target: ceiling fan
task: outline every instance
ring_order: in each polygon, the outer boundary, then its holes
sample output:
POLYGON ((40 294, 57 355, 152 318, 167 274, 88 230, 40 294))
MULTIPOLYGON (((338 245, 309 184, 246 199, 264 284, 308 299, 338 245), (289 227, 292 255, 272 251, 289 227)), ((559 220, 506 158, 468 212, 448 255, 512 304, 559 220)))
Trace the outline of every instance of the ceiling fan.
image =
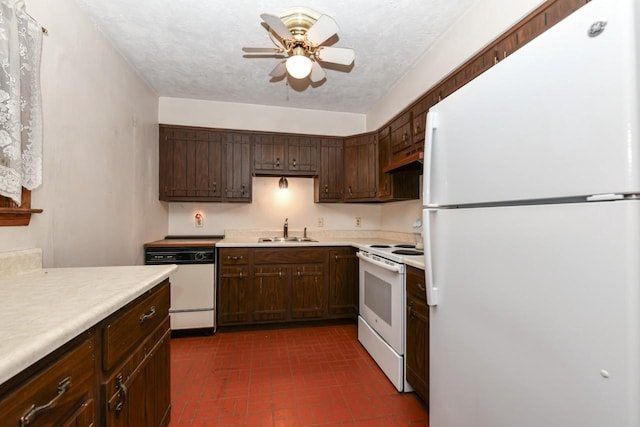
POLYGON ((296 7, 287 10, 278 15, 264 13, 260 15, 268 29, 270 38, 276 46, 275 48, 262 48, 244 47, 242 51, 252 54, 279 54, 286 53, 286 58, 279 63, 269 74, 273 78, 281 78, 288 72, 290 76, 296 79, 302 79, 308 76, 312 82, 317 82, 322 80, 327 76, 320 63, 331 63, 347 66, 352 64, 356 55, 353 49, 328 46, 323 45, 338 33, 338 26, 333 18, 304 7, 296 7))

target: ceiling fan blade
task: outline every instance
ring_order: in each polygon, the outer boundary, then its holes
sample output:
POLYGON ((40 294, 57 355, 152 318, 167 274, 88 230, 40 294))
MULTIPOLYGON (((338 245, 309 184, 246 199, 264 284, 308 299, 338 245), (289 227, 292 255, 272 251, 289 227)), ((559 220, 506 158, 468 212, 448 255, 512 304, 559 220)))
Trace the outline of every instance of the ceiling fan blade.
POLYGON ((322 68, 316 61, 312 61, 312 68, 310 76, 310 80, 313 82, 317 82, 323 80, 326 76, 326 74, 322 68))
POLYGON ((319 61, 334 63, 342 65, 350 65, 354 61, 355 57, 355 53, 353 49, 346 48, 326 47, 322 47, 317 50, 316 57, 319 61))
POLYGON ((321 15, 319 19, 315 23, 306 33, 307 40, 316 46, 321 44, 337 33, 339 29, 337 23, 332 18, 327 15, 321 15))
POLYGON ((282 20, 278 16, 265 13, 260 15, 263 20, 280 38, 285 39, 292 39, 293 36, 282 20))
POLYGON ((250 53, 283 53, 285 49, 279 48, 260 48, 248 47, 244 47, 241 49, 245 52, 250 53))
POLYGON ((277 78, 282 76, 285 75, 286 71, 286 60, 281 62, 268 74, 272 77, 277 78))

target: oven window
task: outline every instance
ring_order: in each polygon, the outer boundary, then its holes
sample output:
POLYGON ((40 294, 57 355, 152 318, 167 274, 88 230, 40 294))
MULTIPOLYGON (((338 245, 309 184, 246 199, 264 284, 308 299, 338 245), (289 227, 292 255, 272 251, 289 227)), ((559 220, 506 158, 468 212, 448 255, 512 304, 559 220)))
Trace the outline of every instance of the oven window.
POLYGON ((391 299, 391 285, 383 280, 372 274, 365 271, 364 274, 364 292, 365 306, 371 310, 387 324, 392 326, 391 311, 392 302, 391 299))

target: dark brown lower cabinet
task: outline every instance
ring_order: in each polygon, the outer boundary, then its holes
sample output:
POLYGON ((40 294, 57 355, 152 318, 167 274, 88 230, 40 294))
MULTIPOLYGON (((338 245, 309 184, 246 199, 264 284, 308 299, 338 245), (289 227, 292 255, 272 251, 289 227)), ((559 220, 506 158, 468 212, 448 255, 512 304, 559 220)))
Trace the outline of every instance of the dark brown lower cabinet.
POLYGON ((356 249, 350 247, 331 249, 329 252, 329 303, 328 308, 330 317, 352 317, 356 319, 359 310, 358 303, 358 259, 356 256, 356 249))
POLYGON ((406 380, 414 389, 415 393, 419 396, 428 404, 429 400, 429 309, 426 300, 424 271, 407 265, 406 290, 406 350, 405 354, 406 360, 406 380))
POLYGON ((154 288, 94 326, 0 386, 0 427, 18 426, 107 427, 165 427, 169 424, 171 407, 170 370, 169 283, 167 279, 154 288))
POLYGON ((224 326, 290 322, 329 319, 354 318, 357 314, 357 259, 352 247, 306 247, 218 248, 219 259, 217 300, 218 326, 224 326))

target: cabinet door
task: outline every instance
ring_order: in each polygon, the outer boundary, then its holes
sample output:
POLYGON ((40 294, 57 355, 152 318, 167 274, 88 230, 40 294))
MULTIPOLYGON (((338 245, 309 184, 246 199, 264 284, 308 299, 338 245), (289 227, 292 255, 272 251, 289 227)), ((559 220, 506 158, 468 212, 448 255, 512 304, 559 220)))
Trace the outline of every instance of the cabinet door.
POLYGON ((254 143, 253 160, 253 165, 254 173, 259 174, 283 174, 287 166, 286 151, 285 153, 286 142, 284 137, 279 135, 257 135, 254 143))
POLYGON ((170 331, 168 328, 161 339, 148 354, 148 361, 146 366, 144 375, 145 379, 145 398, 144 403, 146 415, 146 425, 162 427, 167 426, 170 418, 171 402, 170 373, 171 375, 170 360, 170 331))
POLYGON ((320 146, 320 158, 319 162, 318 175, 315 179, 314 186, 314 196, 315 202, 340 202, 343 200, 344 182, 344 144, 342 139, 322 139, 320 146))
POLYGON ((244 266, 220 266, 217 287, 217 297, 218 325, 241 324, 245 324, 250 322, 250 311, 249 288, 251 279, 248 267, 244 266))
POLYGON ((370 201, 375 199, 377 192, 377 163, 378 159, 377 144, 377 137, 375 133, 371 133, 347 138, 345 139, 344 156, 345 182, 345 201, 370 201))
POLYGON ((229 132, 223 134, 223 143, 225 167, 224 180, 225 191, 224 194, 224 201, 231 202, 251 202, 251 136, 248 134, 229 132))
POLYGON ((329 291, 329 302, 328 309, 330 317, 353 317, 357 316, 358 310, 358 259, 355 254, 356 250, 351 247, 347 247, 349 248, 330 250, 329 291))
POLYGON ((287 148, 287 168, 290 174, 309 175, 313 175, 317 173, 318 167, 318 155, 319 139, 311 137, 303 137, 299 137, 290 139, 287 148))
POLYGON ((168 201, 198 201, 220 201, 222 196, 221 187, 221 179, 222 175, 221 166, 222 158, 220 134, 213 131, 166 127, 162 125, 160 137, 160 199, 168 201))
POLYGON ((412 385, 416 393, 428 404, 429 394, 429 308, 426 303, 425 284, 425 278, 424 271, 410 266, 406 269, 406 350, 405 354, 406 360, 406 374, 407 382, 412 385))
POLYGON ((428 306, 410 294, 407 298, 406 329, 406 375, 408 384, 411 384, 417 394, 428 404, 429 354, 429 327, 428 306))
POLYGON ((390 129, 387 127, 379 132, 378 171, 378 200, 386 200, 392 198, 392 183, 393 177, 391 174, 383 172, 383 169, 390 164, 391 158, 391 146, 390 129))
POLYGON ((291 317, 294 319, 308 319, 321 318, 326 315, 327 297, 326 283, 324 279, 324 269, 322 264, 293 265, 292 270, 291 303, 291 317))
POLYGON ((254 268, 253 311, 253 319, 255 322, 274 321, 283 321, 287 319, 288 311, 287 309, 289 297, 290 283, 290 269, 283 266, 261 266, 254 268))

